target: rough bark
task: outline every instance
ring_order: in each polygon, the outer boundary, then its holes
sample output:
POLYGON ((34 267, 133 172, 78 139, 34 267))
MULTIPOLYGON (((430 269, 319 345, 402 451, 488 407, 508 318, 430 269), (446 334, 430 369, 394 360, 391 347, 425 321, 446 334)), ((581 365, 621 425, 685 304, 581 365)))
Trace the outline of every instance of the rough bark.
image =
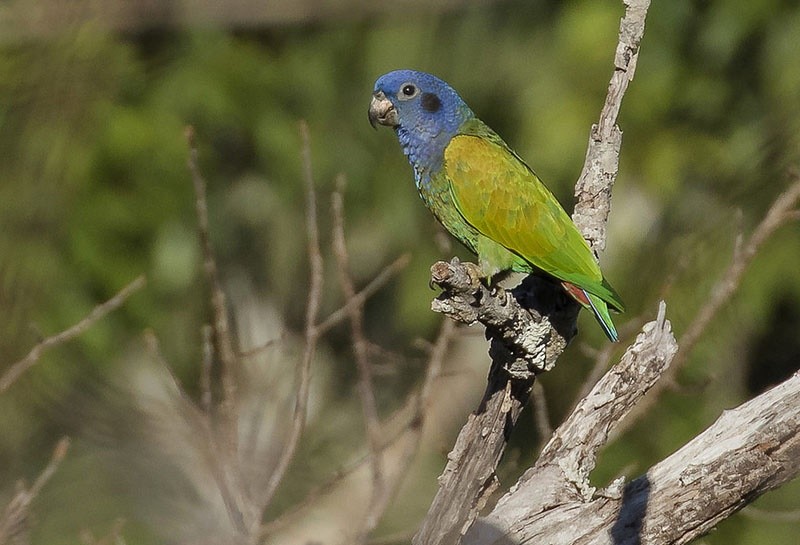
POLYGON ((560 287, 545 279, 530 276, 513 290, 491 289, 482 282, 476 265, 453 259, 450 263, 438 262, 432 268, 432 282, 445 290, 433 303, 433 309, 463 323, 481 322, 485 327, 493 361, 483 399, 477 411, 471 415, 460 433, 439 481, 440 488, 420 529, 412 541, 415 545, 427 545, 456 543, 485 506, 485 502, 497 486, 494 474, 511 432, 529 397, 537 373, 550 369, 575 333, 576 304, 566 297, 560 287))
MULTIPOLYGON (((593 491, 580 473, 576 484, 574 469, 559 456, 542 459, 523 478, 519 485, 501 500, 491 514, 475 523, 462 541, 466 545, 545 543, 562 543, 594 545, 684 544, 710 531, 715 525, 762 494, 795 478, 800 472, 800 372, 783 383, 733 410, 725 411, 714 424, 675 453, 654 466, 644 475, 624 486, 621 478, 605 490, 593 491)), ((583 429, 589 442, 597 436, 596 419, 591 414, 578 418, 576 431, 583 429)))

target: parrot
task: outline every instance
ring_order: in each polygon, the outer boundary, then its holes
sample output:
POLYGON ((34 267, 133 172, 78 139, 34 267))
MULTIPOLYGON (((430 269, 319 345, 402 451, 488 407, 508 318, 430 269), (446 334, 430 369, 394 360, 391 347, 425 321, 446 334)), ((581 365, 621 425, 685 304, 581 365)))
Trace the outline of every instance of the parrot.
POLYGON ((515 272, 548 276, 559 282, 569 296, 591 311, 609 339, 617 342, 618 335, 608 309, 623 313, 624 304, 616 291, 605 279, 591 249, 559 202, 533 171, 494 131, 478 118, 452 87, 438 77, 424 72, 404 69, 386 73, 376 80, 368 112, 369 120, 374 129, 379 125, 392 127, 413 170, 416 187, 423 202, 445 229, 478 257, 480 271, 490 286, 492 277, 501 273, 515 272))

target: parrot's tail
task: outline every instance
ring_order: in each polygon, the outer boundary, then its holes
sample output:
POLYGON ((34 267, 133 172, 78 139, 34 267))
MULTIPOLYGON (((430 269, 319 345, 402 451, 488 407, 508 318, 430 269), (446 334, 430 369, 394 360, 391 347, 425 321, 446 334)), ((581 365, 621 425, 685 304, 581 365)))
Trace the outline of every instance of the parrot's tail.
POLYGON ((613 342, 618 342, 618 335, 610 315, 607 303, 599 297, 573 284, 566 282, 562 282, 563 287, 573 298, 583 306, 592 311, 596 319, 607 336, 613 342))

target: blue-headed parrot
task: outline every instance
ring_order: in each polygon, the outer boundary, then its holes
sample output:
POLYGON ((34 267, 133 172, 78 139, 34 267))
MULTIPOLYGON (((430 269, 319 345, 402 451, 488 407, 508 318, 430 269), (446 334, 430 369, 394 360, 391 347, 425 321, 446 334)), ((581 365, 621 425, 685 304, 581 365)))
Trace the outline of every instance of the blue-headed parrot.
POLYGON ((506 271, 545 274, 558 280, 569 295, 584 307, 591 310, 609 339, 616 341, 618 336, 608 310, 623 312, 624 306, 615 289, 605 280, 589 246, 559 202, 528 166, 495 132, 479 119, 456 92, 444 81, 427 73, 410 70, 398 70, 383 75, 376 81, 369 110, 369 122, 394 128, 404 153, 412 166, 417 189, 426 206, 450 233, 478 256, 480 268, 487 278, 506 271))

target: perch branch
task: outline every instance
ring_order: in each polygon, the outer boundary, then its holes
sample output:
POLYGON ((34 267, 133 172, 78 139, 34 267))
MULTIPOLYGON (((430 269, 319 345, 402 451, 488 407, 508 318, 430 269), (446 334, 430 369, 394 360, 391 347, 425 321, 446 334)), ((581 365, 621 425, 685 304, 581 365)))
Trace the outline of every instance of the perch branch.
MULTIPOLYGON (((551 368, 574 334, 577 305, 565 299, 561 290, 542 279, 530 277, 511 292, 488 289, 479 282, 474 268, 454 260, 449 263, 439 262, 432 267, 432 283, 442 287, 443 293, 433 302, 433 309, 465 323, 481 322, 491 343, 490 352, 493 362, 481 406, 462 429, 439 482, 440 487, 418 532, 412 542, 416 545, 455 544, 468 529, 497 485, 494 473, 505 447, 508 437, 529 397, 533 382, 537 373, 551 368)), ((604 248, 612 187, 617 173, 622 134, 616 123, 621 101, 635 71, 649 0, 625 0, 626 10, 621 22, 614 69, 598 124, 592 127, 585 163, 575 189, 576 202, 573 220, 597 254, 604 248)))
POLYGON ((735 409, 726 411, 706 430, 673 454, 648 470, 646 474, 624 486, 621 479, 591 497, 557 495, 542 500, 542 492, 570 489, 568 479, 557 464, 538 465, 538 473, 527 481, 525 491, 518 489, 489 516, 475 524, 464 541, 465 545, 541 543, 585 543, 595 545, 616 545, 628 543, 681 545, 688 543, 711 530, 715 525, 765 492, 778 487, 796 477, 800 471, 800 372, 783 383, 735 409), (547 504, 547 514, 540 511, 547 504), (536 506, 526 505, 526 499, 536 506))
POLYGON ((629 347, 618 364, 613 367, 603 376, 562 425, 558 427, 534 466, 525 472, 512 491, 501 499, 484 523, 497 528, 511 528, 522 516, 526 518, 535 516, 563 503, 587 501, 593 497, 595 490, 589 483, 589 474, 595 466, 598 450, 607 442, 608 436, 635 404, 656 382, 668 367, 677 349, 669 322, 665 318, 666 305, 661 302, 656 320, 645 325, 633 344, 629 347))

